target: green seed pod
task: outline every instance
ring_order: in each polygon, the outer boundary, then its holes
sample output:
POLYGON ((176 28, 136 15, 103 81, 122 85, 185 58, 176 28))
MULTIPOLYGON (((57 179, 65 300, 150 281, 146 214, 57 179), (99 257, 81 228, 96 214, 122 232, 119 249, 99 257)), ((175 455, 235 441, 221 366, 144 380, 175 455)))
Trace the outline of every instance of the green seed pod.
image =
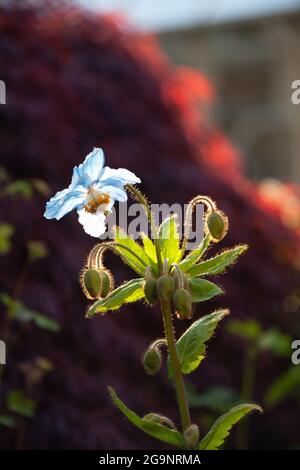
POLYGON ((210 234, 215 242, 218 242, 222 240, 225 236, 227 232, 228 228, 228 219, 227 217, 222 211, 218 210, 214 210, 209 212, 206 218, 206 224, 207 230, 210 234))
POLYGON ((159 370, 160 370, 162 363, 162 357, 160 352, 158 348, 156 347, 149 347, 151 348, 147 349, 144 355, 143 359, 143 363, 145 370, 148 375, 156 375, 159 370))
POLYGON ((199 440, 199 429, 197 425, 193 424, 191 424, 184 432, 184 436, 186 441, 187 447, 190 449, 194 449, 196 446, 199 440))
POLYGON ((155 413, 147 413, 143 418, 143 420, 149 421, 154 423, 164 425, 172 429, 176 429, 176 428, 173 422, 168 418, 162 415, 155 413))
POLYGON ((96 299, 100 296, 101 286, 101 279, 100 275, 98 271, 94 269, 87 269, 83 271, 83 272, 80 280, 83 291, 88 299, 96 299))
POLYGON ((111 273, 107 270, 101 270, 99 273, 100 278, 101 282, 100 296, 102 297, 106 297, 112 289, 113 285, 113 279, 111 273))
POLYGON ((170 300, 175 289, 175 283, 173 277, 169 275, 165 274, 165 275, 160 276, 157 281, 157 293, 159 298, 162 302, 170 300))
POLYGON ((144 291, 146 300, 150 303, 148 304, 154 305, 158 302, 157 287, 157 280, 155 279, 147 279, 145 282, 144 287, 144 291))
POLYGON ((177 290, 176 290, 173 295, 173 302, 179 319, 186 319, 191 317, 192 315, 192 301, 191 296, 188 290, 182 288, 177 290))

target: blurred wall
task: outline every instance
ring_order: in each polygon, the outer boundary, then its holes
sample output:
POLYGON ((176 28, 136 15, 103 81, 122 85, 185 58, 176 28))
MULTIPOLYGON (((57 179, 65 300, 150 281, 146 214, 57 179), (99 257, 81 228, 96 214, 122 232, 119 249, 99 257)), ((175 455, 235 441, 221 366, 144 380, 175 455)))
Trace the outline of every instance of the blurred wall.
POLYGON ((212 111, 213 117, 240 150, 245 162, 246 171, 250 177, 259 180, 268 176, 300 183, 300 106, 291 103, 291 83, 300 78, 300 12, 289 15, 220 25, 210 25, 175 31, 160 33, 160 43, 174 63, 190 66, 200 70, 208 76, 216 88, 218 99, 212 111))

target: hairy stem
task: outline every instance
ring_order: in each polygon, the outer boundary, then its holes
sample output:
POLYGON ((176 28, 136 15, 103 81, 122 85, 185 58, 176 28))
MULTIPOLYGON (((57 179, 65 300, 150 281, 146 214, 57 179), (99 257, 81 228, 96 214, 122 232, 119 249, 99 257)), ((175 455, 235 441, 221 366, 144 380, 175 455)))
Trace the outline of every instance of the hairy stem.
POLYGON ((154 218, 149 206, 147 199, 143 195, 137 188, 130 184, 127 184, 126 187, 131 193, 135 199, 143 205, 148 219, 150 224, 152 234, 154 241, 156 252, 157 260, 159 268, 160 274, 162 271, 162 263, 161 250, 160 243, 158 235, 158 230, 155 223, 154 218))
POLYGON ((94 260, 95 257, 97 259, 97 263, 95 264, 99 263, 98 259, 99 260, 106 249, 110 249, 120 255, 116 248, 121 248, 128 252, 133 256, 142 264, 147 268, 147 265, 144 260, 143 260, 132 250, 128 247, 120 243, 116 242, 102 242, 102 243, 95 246, 91 251, 88 257, 87 263, 90 268, 94 267, 93 266, 94 260))
POLYGON ((190 413, 187 399, 185 387, 179 361, 178 354, 176 349, 176 345, 172 317, 171 306, 170 301, 166 301, 161 303, 165 332, 167 343, 172 369, 175 386, 178 405, 180 414, 182 429, 185 430, 191 423, 190 413))

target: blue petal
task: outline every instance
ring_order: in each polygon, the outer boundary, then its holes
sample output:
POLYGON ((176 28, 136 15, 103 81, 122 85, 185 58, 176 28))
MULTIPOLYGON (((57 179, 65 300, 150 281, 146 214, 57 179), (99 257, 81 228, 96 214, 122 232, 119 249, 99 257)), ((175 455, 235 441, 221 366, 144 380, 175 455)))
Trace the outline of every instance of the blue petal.
POLYGON ((44 216, 48 219, 52 219, 54 218, 58 220, 71 211, 76 208, 82 207, 86 198, 87 193, 86 189, 82 186, 77 186, 73 189, 67 189, 60 191, 54 196, 46 203, 46 210, 44 216))
POLYGON ((73 173, 73 178, 77 180, 77 184, 81 184, 87 187, 89 185, 99 180, 101 176, 103 171, 104 159, 104 154, 102 149, 98 148, 94 148, 93 151, 88 154, 85 159, 84 162, 77 167, 74 168, 73 173))
POLYGON ((106 185, 119 186, 123 186, 127 184, 132 184, 139 183, 142 181, 135 174, 128 170, 123 168, 116 169, 112 169, 109 167, 105 167, 101 176, 101 183, 106 185))
POLYGON ((109 195, 111 198, 111 199, 123 202, 127 200, 127 194, 125 190, 121 187, 110 185, 106 185, 101 187, 101 192, 109 194, 109 195))

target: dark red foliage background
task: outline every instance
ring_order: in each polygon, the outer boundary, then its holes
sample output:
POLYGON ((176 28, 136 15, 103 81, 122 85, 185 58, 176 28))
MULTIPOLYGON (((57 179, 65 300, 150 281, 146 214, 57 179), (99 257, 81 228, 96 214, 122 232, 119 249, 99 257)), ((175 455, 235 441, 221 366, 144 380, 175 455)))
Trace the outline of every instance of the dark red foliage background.
MULTIPOLYGON (((252 249, 220 282, 226 289, 226 297, 199 307, 199 313, 207 313, 216 306, 228 306, 235 317, 256 317, 265 325, 278 325, 296 337, 296 316, 284 312, 283 301, 297 284, 298 272, 294 266, 299 244, 298 236, 283 226, 278 215, 278 207, 265 208, 253 184, 242 175, 237 154, 225 137, 205 120, 205 107, 213 97, 213 90, 205 78, 192 71, 171 66, 161 53, 153 38, 139 36, 117 19, 93 15, 71 8, 53 8, 46 12, 23 7, 0 9, 0 77, 7 84, 7 104, 0 107, 0 136, 1 162, 14 178, 37 177, 46 180, 54 192, 68 185, 71 171, 95 145, 103 147, 110 167, 127 167, 142 178, 141 188, 153 202, 183 203, 196 194, 210 194, 230 217, 230 232, 222 247, 245 241, 252 249)), ((20 375, 14 366, 19 360, 44 355, 54 360, 56 368, 34 392, 39 404, 37 417, 26 424, 25 448, 91 448, 106 449, 161 448, 160 444, 134 429, 111 405, 106 392, 106 385, 111 383, 129 406, 141 414, 151 411, 159 411, 177 420, 174 394, 163 372, 155 379, 146 377, 140 363, 141 354, 148 344, 163 332, 159 312, 138 304, 94 320, 83 319, 87 302, 79 289, 78 274, 84 258, 94 241, 85 234, 73 213, 59 223, 43 219, 45 200, 41 196, 33 202, 7 198, 1 202, 1 219, 16 225, 13 254, 1 259, 0 289, 11 291, 25 256, 26 239, 43 239, 49 245, 50 256, 33 266, 21 296, 26 304, 58 320, 63 328, 57 336, 31 327, 23 336, 6 367, 5 390, 20 383, 20 375)), ((242 344, 230 338, 221 326, 216 339, 211 343, 207 360, 192 378, 200 391, 217 384, 239 387, 242 369, 242 344)), ((252 418, 251 448, 285 448, 296 444, 299 421, 292 401, 286 401, 278 410, 252 418)), ((287 365, 267 355, 258 363, 258 384, 255 398, 258 402, 266 386, 287 365)), ((129 271, 113 258, 108 261, 118 282, 129 276, 129 271)), ((1 448, 13 448, 15 444, 14 432, 1 429, 1 448)), ((201 419, 201 413, 194 412, 195 419, 201 419)))

